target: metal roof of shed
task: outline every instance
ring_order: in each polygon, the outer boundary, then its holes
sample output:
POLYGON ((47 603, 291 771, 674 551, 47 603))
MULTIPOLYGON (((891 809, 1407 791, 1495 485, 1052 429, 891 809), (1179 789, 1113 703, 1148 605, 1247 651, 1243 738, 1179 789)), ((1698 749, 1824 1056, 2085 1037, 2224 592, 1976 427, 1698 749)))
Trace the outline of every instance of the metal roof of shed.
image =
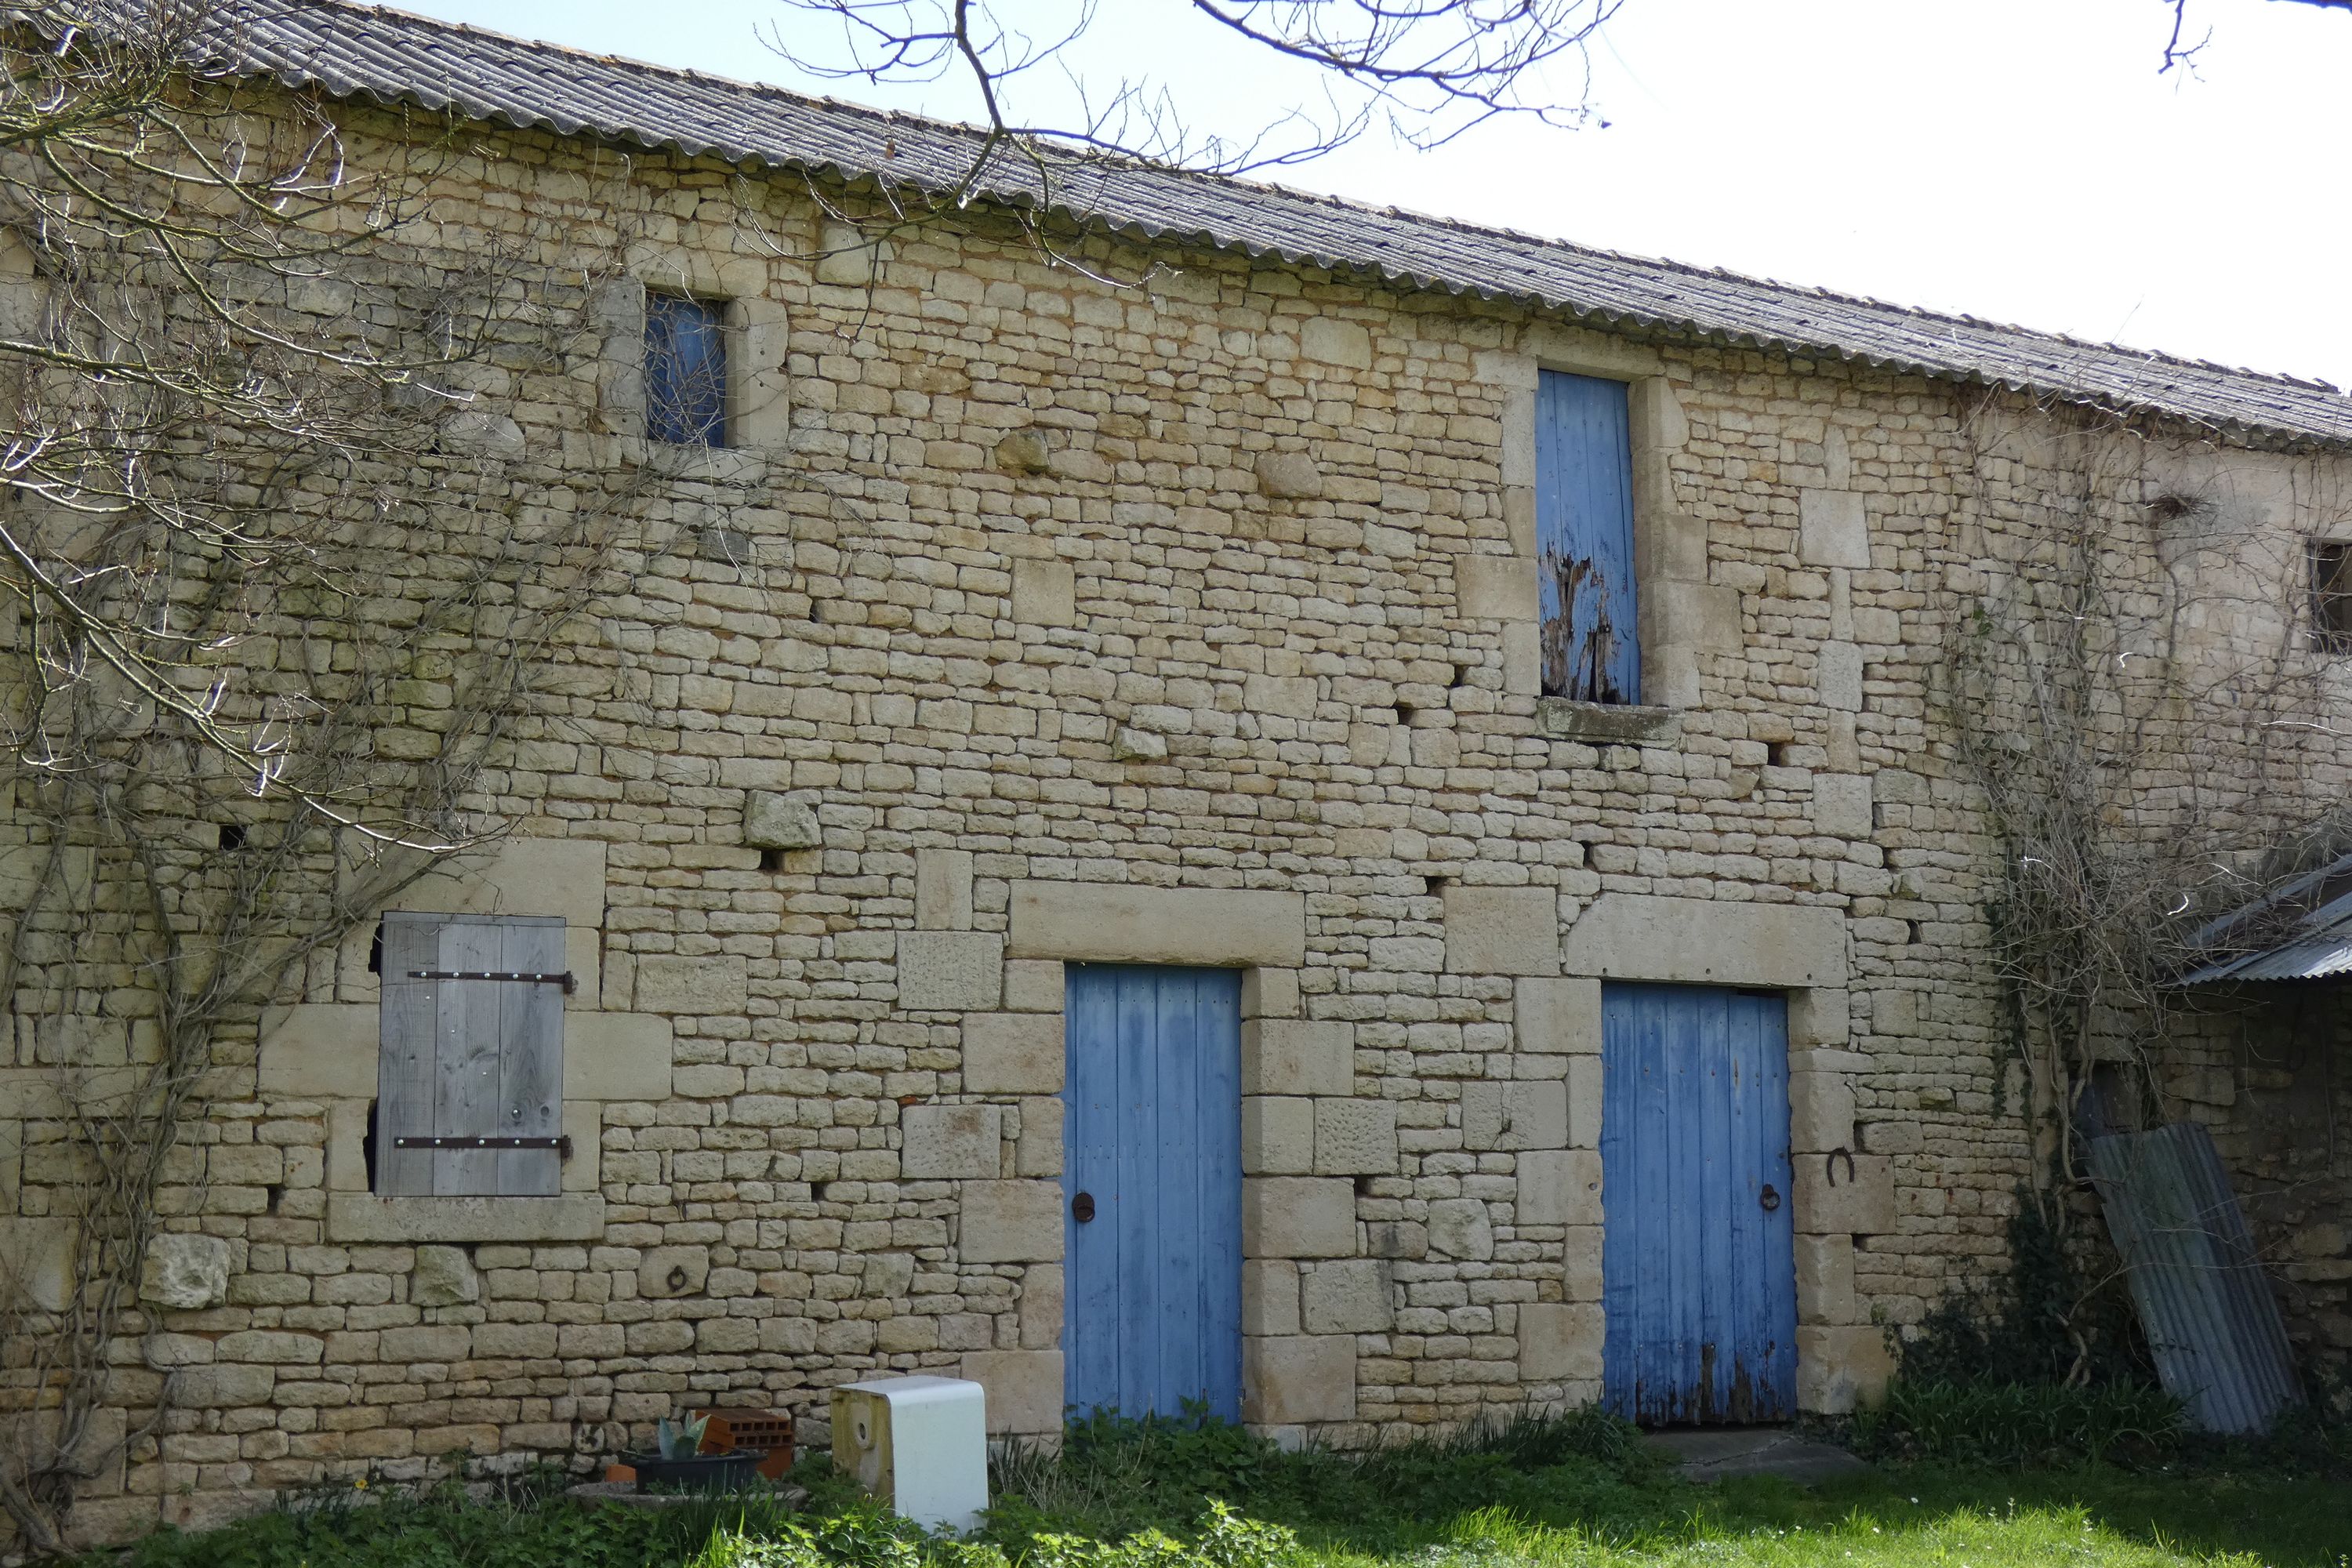
MULTIPOLYGON (((2330 386, 1656 260, 1250 182, 1071 153, 1055 154, 1052 191, 1018 158, 997 158, 980 183, 985 197, 1055 212, 1145 239, 1189 241, 1339 270, 1365 269, 1400 285, 1526 301, 1606 326, 1633 326, 2043 394, 2118 412, 2158 412, 2214 430, 2341 443, 2352 439, 2352 398, 2330 386)), ((411 104, 520 127, 946 193, 967 177, 979 138, 971 128, 562 47, 341 0, 226 0, 219 67, 341 96, 411 104)))
POLYGON ((2190 948, 2215 955, 2177 978, 2177 986, 2327 979, 2352 972, 2352 855, 2303 875, 2249 904, 2210 921, 2190 938, 2190 948))

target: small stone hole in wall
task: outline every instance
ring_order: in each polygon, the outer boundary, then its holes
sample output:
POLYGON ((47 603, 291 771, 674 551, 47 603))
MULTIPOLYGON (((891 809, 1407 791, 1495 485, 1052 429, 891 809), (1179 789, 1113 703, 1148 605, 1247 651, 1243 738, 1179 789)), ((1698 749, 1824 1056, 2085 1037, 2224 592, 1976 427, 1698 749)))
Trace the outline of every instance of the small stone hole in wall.
POLYGON ((240 850, 246 846, 247 831, 244 825, 229 823, 220 825, 217 833, 217 846, 222 851, 230 852, 240 850))
POLYGON ((1355 1195, 1360 1198, 1371 1196, 1371 1188, 1372 1177, 1366 1174, 1359 1174, 1354 1178, 1353 1188, 1355 1195))
POLYGON ((1785 767, 1789 765, 1788 754, 1790 742, 1777 742, 1768 743, 1768 764, 1776 767, 1785 767))
POLYGON ((1441 877, 1423 877, 1424 894, 1433 897, 1441 896, 1448 879, 1441 877))
POLYGON ((265 1187, 266 1200, 266 1213, 274 1215, 278 1214, 284 1191, 282 1185, 269 1184, 265 1187))
POLYGON ((820 1181, 812 1184, 810 1187, 812 1201, 821 1203, 824 1201, 829 1183, 820 1181))
POLYGON ((759 869, 764 872, 781 872, 784 868, 784 851, 777 848, 766 848, 760 851, 759 869))
POLYGON ((1916 920, 1906 921, 1906 943, 1916 944, 1920 941, 1921 933, 1920 922, 1916 920))
POLYGON ((1400 700, 1395 707, 1398 723, 1409 725, 1417 711, 1412 704, 1400 700))
POLYGON ((1457 689, 1465 686, 1468 681, 1469 666, 1465 665, 1455 665, 1448 688, 1457 689))

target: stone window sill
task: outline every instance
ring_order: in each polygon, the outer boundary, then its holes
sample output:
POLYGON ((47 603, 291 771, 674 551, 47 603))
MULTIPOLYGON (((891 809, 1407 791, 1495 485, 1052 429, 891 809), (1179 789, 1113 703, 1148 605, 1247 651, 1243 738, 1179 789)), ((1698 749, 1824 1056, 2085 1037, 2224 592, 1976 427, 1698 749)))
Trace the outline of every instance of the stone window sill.
POLYGON ((602 1195, 572 1194, 540 1197, 383 1197, 362 1193, 340 1193, 330 1195, 326 1228, 330 1241, 395 1244, 485 1242, 529 1244, 598 1240, 604 1237, 605 1203, 602 1195))
POLYGON ((1654 706, 1588 703, 1548 697, 1538 700, 1538 717, 1542 731, 1549 738, 1604 743, 1667 743, 1679 738, 1679 710, 1654 706))

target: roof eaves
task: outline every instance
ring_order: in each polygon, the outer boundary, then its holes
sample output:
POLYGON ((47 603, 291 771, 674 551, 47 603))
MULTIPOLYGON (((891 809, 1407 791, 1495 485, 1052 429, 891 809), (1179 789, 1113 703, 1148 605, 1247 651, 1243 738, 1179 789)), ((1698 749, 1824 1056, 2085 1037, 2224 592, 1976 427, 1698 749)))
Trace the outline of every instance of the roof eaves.
MULTIPOLYGON (((1403 287, 1563 310, 1580 320, 2043 396, 2120 416, 2175 419, 2204 434, 2301 447, 2352 444, 2352 404, 2327 383, 2242 371, 1734 273, 1641 258, 1324 195, 1137 164, 1076 151, 1059 156, 1069 180, 1104 195, 1116 175, 1134 174, 1125 211, 1051 202, 1045 211, 1081 226, 1386 279, 1403 287), (1326 226, 1339 245, 1265 237, 1265 229, 1326 226), (2158 389, 2138 386, 2139 372, 2180 372, 2158 389), (1416 268, 1404 253, 1419 250, 1440 265, 1416 268), (1380 221, 1411 226, 1403 235, 1379 234, 1380 221), (1793 310, 1816 300, 1831 319, 1793 310), (1607 295, 1644 296, 1647 307, 1607 295), (1587 293, 1567 289, 1580 275, 1587 293)), ((387 105, 410 103, 488 122, 852 181, 877 180, 934 195, 950 194, 949 168, 977 136, 970 127, 544 44, 343 0, 229 0, 272 45, 222 62, 225 68, 387 105), (883 127, 903 133, 912 158, 893 167, 844 153, 883 127), (678 132, 696 118, 766 127, 769 142, 678 132), (333 66, 338 43, 386 62, 377 80, 333 66), (608 108, 603 118, 563 111, 566 99, 608 108), (830 146, 803 157, 789 148, 793 137, 830 146), (454 60, 478 65, 470 91, 454 60)), ((1038 195, 1014 179, 982 193, 982 200, 1037 211, 1038 195)))

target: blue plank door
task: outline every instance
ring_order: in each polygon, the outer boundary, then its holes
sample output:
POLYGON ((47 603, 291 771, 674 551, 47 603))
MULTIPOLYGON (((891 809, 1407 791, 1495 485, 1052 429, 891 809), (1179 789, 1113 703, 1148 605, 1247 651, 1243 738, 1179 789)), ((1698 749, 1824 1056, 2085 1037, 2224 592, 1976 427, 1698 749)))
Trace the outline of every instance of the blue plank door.
POLYGON ((1604 1402, 1616 1413, 1646 1425, 1781 1420, 1795 1415, 1796 1321, 1785 997, 1717 988, 1612 984, 1603 986, 1604 1402))
POLYGON ((1180 1415, 1190 1402, 1227 1421, 1238 1419, 1241 1386, 1240 974, 1228 970, 1072 963, 1066 968, 1066 1398, 1080 1415, 1101 1408, 1129 1416, 1180 1415))
POLYGON ((1541 678, 1543 693, 1583 701, 1632 704, 1641 701, 1628 389, 1623 383, 1549 371, 1540 373, 1537 404, 1537 544, 1540 559, 1541 678))

